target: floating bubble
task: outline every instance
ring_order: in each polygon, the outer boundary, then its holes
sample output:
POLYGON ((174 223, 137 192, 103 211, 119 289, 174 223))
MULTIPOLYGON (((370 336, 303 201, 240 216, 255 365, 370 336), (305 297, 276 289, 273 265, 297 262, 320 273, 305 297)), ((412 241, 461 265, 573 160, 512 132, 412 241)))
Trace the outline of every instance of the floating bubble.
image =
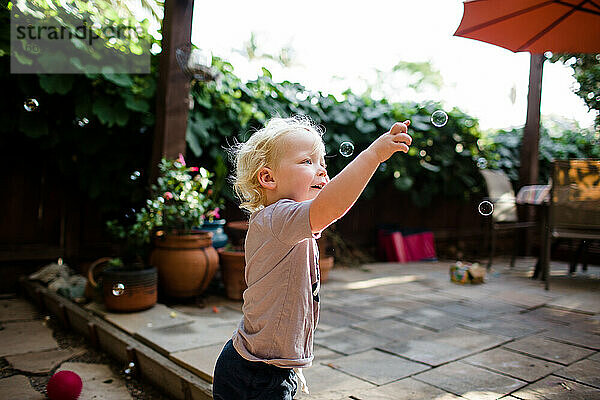
POLYGON ((379 170, 381 172, 385 172, 387 169, 387 165, 386 163, 382 163, 381 165, 380 163, 379 170))
POLYGON ((446 124, 448 120, 448 116, 444 111, 440 110, 437 110, 431 114, 431 121, 433 125, 437 127, 441 127, 445 125, 446 124))
POLYGON ((354 146, 351 142, 345 141, 340 144, 339 151, 341 155, 345 157, 351 157, 354 151, 354 146))
POLYGON ((135 171, 130 175, 130 179, 134 181, 138 179, 141 175, 141 172, 136 170, 137 171, 135 171))
POLYGON ((30 99, 26 99, 24 103, 24 109, 29 112, 35 111, 38 107, 39 106, 39 102, 34 98, 28 98, 30 99))
POLYGON ((89 119, 85 118, 77 119, 77 125, 80 127, 84 127, 89 123, 89 119))
POLYGON ((419 153, 419 154, 421 157, 425 157, 427 154, 425 150, 421 150, 419 153))
POLYGON ((494 207, 492 203, 488 201, 483 201, 479 204, 478 209, 479 213, 484 216, 488 216, 492 214, 494 209, 494 207))
POLYGON ((400 177, 400 172, 398 171, 394 171, 394 175, 393 173, 394 178, 396 178, 396 179, 400 177))
POLYGON ((120 283, 115 283, 117 284, 114 284, 112 289, 112 293, 114 296, 118 296, 122 295, 125 290, 125 288, 124 284, 120 283))
POLYGON ((433 145, 433 141, 432 139, 428 139, 427 142, 427 146, 431 146, 433 145))
POLYGON ((462 144, 461 143, 457 143, 459 144, 456 144, 455 148, 455 152, 457 153, 461 153, 462 152, 464 148, 462 144))
POLYGON ((135 368, 136 366, 134 362, 129 362, 127 367, 123 370, 123 374, 127 376, 126 377, 128 380, 135 372, 135 368))
POLYGON ((486 159, 482 157, 479 157, 477 161, 477 167, 480 169, 486 169, 488 164, 486 159))

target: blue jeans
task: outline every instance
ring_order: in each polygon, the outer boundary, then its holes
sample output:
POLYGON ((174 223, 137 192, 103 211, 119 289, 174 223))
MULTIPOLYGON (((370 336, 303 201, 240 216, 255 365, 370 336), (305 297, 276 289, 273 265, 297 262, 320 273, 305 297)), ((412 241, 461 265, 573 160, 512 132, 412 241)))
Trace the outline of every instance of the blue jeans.
POLYGON ((249 361, 240 356, 233 346, 231 338, 223 348, 216 363, 213 380, 213 400, 244 400, 248 399, 265 400, 292 400, 297 391, 297 384, 295 374, 292 368, 281 368, 262 362, 249 361))

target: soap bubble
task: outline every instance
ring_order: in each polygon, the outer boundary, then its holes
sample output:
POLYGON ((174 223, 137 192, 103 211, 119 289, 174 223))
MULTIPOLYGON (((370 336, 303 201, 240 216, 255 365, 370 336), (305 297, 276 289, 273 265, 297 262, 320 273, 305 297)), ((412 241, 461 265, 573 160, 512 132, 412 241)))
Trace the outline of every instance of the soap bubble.
POLYGON ((440 110, 437 110, 431 114, 431 121, 434 126, 436 127, 440 127, 444 126, 447 122, 448 120, 448 116, 444 111, 440 110))
POLYGON ((459 153, 463 152, 464 148, 464 147, 461 143, 457 143, 459 144, 456 144, 455 148, 455 152, 458 153, 459 153))
POLYGON ((133 181, 137 180, 141 175, 140 171, 136 171, 138 170, 134 171, 130 176, 130 179, 133 181))
POLYGON ((488 216, 492 214, 494 209, 494 207, 492 203, 486 200, 487 201, 483 201, 479 204, 478 209, 479 213, 484 216, 488 216))
POLYGON ((39 106, 39 102, 34 98, 28 98, 30 99, 26 99, 24 103, 24 109, 29 112, 35 111, 38 107, 39 106))
POLYGON ((120 283, 115 283, 117 284, 114 284, 112 289, 112 293, 114 296, 118 296, 122 295, 125 290, 125 288, 124 284, 120 283))
POLYGON ((381 172, 385 172, 387 169, 387 165, 384 161, 384 163, 381 163, 379 167, 379 171, 381 172))
POLYGON ((340 144, 339 151, 341 155, 345 157, 351 157, 354 151, 354 146, 351 142, 345 141, 340 144))
POLYGON ((77 119, 77 125, 80 127, 84 127, 89 123, 89 119, 85 118, 77 119))
POLYGON ((135 368, 136 366, 134 362, 129 362, 127 367, 123 370, 123 374, 126 375, 126 379, 130 379, 131 377, 135 372, 135 368))
POLYGON ((482 157, 479 157, 477 161, 477 167, 480 169, 486 169, 488 164, 486 159, 482 157))

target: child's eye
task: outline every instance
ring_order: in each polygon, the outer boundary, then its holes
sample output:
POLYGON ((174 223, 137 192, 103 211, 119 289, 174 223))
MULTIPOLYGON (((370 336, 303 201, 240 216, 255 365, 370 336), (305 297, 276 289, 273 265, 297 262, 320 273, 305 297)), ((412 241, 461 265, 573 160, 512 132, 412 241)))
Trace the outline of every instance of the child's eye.
POLYGON ((312 164, 312 160, 308 159, 304 160, 304 163, 312 164))

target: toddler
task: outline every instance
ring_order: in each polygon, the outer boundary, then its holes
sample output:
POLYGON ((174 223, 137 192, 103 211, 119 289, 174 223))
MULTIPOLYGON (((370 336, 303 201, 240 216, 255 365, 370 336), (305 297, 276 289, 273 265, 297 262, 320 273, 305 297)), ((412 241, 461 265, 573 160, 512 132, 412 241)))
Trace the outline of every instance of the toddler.
POLYGON ((245 279, 248 287, 243 294, 243 316, 237 329, 222 350, 214 369, 213 394, 215 400, 272 399, 291 400, 296 393, 299 380, 304 392, 309 393, 301 369, 311 366, 313 358, 313 335, 319 319, 319 256, 316 241, 324 229, 341 217, 351 208, 380 164, 397 151, 407 152, 412 140, 406 130, 410 122, 396 123, 349 163, 337 176, 330 180, 326 170, 323 131, 307 117, 297 116, 290 118, 273 118, 260 130, 254 133, 247 142, 235 145, 231 151, 235 161, 234 189, 241 202, 240 207, 251 212, 245 246, 245 279))

